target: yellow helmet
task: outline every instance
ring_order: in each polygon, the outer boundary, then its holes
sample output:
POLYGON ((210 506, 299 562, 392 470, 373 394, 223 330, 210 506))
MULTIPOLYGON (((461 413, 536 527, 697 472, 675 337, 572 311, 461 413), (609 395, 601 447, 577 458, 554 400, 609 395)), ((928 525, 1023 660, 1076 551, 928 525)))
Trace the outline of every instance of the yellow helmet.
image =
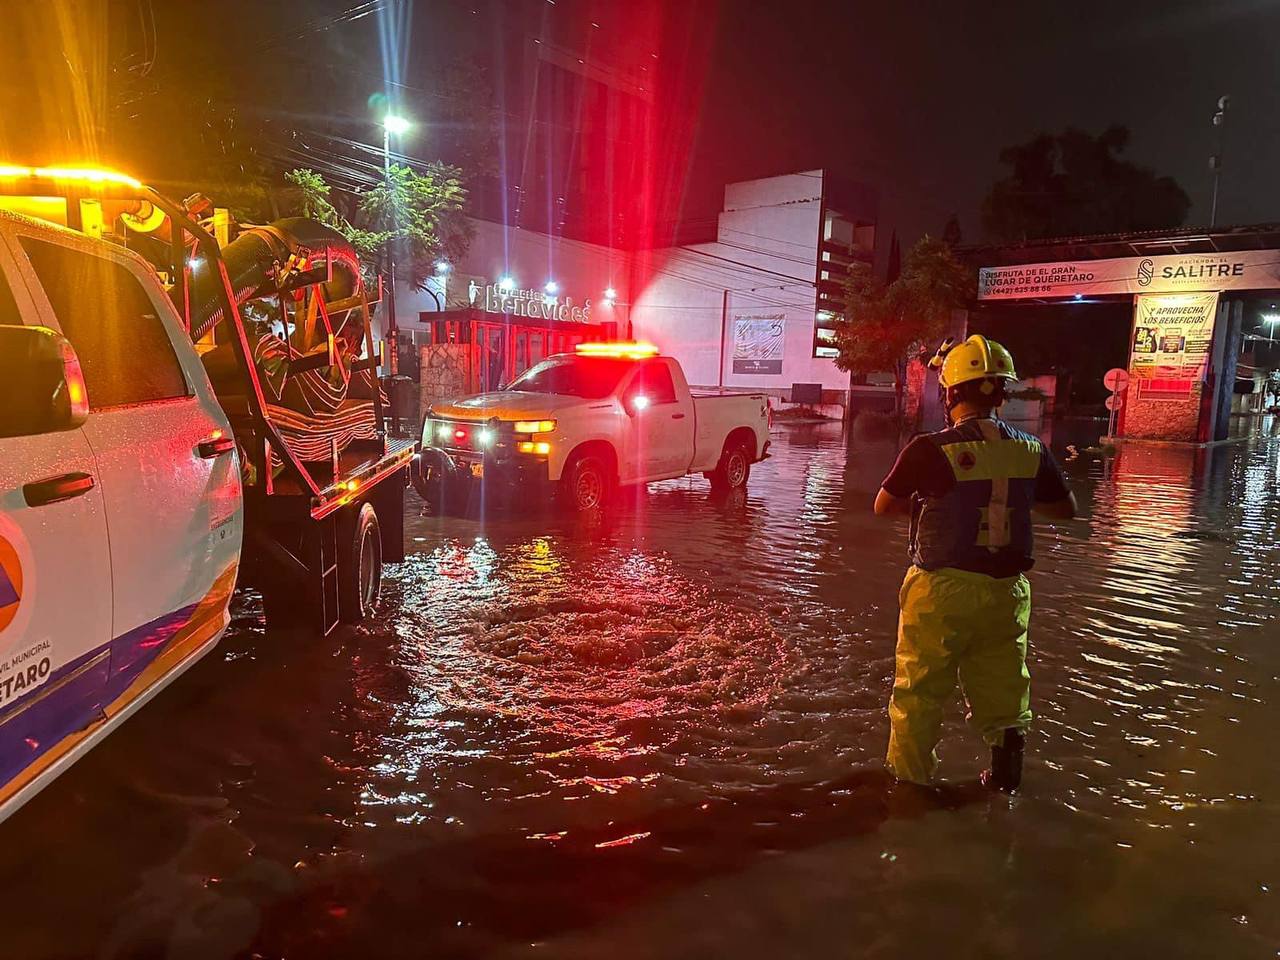
POLYGON ((948 348, 945 343, 932 365, 941 366, 939 381, 942 387, 949 389, 963 383, 989 377, 998 377, 1013 381, 1017 379, 1012 356, 1003 345, 976 334, 971 336, 962 343, 948 348))

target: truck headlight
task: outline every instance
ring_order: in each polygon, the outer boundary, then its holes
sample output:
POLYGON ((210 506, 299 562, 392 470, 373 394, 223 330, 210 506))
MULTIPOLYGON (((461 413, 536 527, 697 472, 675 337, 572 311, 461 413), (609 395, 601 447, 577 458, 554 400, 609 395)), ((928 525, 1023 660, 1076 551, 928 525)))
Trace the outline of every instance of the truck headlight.
POLYGON ((445 424, 441 424, 437 429, 437 439, 444 440, 452 439, 454 431, 454 429, 451 425, 445 424))
POLYGON ((540 420, 536 421, 515 421, 513 430, 517 433, 531 434, 542 433, 550 433, 554 431, 556 427, 556 420, 540 420))

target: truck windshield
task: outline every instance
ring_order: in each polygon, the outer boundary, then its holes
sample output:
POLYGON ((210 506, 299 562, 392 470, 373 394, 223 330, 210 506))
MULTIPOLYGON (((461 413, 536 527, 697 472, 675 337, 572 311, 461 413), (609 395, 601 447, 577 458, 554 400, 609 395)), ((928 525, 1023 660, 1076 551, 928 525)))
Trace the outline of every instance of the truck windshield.
POLYGON ((542 361, 511 382, 505 390, 575 396, 587 399, 602 399, 613 393, 623 375, 631 366, 627 361, 609 358, 569 357, 557 357, 542 361))

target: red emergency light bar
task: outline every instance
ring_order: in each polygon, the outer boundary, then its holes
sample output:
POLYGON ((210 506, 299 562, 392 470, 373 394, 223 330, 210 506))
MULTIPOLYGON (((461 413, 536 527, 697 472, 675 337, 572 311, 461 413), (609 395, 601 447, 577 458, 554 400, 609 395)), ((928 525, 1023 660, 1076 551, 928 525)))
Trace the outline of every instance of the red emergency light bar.
POLYGON ((656 356, 660 353, 659 348, 649 342, 586 342, 577 344, 575 350, 579 355, 593 357, 602 357, 632 359, 644 359, 656 356))

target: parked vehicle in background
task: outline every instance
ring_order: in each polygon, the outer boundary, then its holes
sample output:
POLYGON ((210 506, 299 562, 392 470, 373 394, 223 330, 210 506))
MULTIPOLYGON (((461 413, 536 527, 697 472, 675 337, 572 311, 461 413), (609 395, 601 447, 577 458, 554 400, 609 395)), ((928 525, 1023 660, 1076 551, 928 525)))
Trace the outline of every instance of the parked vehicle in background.
POLYGON ((523 501, 557 497, 571 510, 584 511, 603 506, 615 489, 702 472, 718 490, 732 490, 746 486, 752 465, 768 456, 771 409, 764 394, 692 395, 679 363, 646 343, 583 343, 571 354, 553 355, 526 371, 503 389, 448 403, 434 403, 423 420, 421 462, 414 484, 427 502, 438 506, 476 487, 518 492, 523 501))

